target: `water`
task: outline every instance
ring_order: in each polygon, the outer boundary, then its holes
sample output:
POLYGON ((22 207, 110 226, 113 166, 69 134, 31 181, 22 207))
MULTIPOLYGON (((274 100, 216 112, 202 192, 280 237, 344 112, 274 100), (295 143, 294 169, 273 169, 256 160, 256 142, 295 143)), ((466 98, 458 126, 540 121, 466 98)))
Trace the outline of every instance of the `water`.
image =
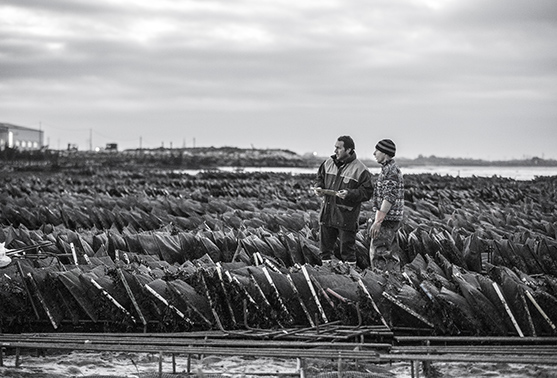
POLYGON ((557 176, 557 167, 525 167, 519 166, 513 167, 491 166, 410 166, 401 168, 404 174, 420 174, 425 173, 438 174, 443 176, 447 175, 455 177, 470 177, 474 176, 481 177, 489 177, 498 176, 506 178, 510 178, 516 180, 531 180, 538 176, 557 176))
MULTIPOLYGON (((557 167, 523 167, 519 166, 515 167, 487 166, 405 166, 400 168, 404 174, 438 174, 442 176, 463 177, 470 177, 474 176, 481 177, 491 177, 496 176, 518 180, 531 180, 538 176, 557 176, 557 167)), ((300 174, 316 174, 317 168, 277 167, 221 167, 217 170, 225 172, 242 172, 246 173, 261 172, 286 173, 295 175, 300 174)), ((201 170, 181 170, 178 172, 195 175, 203 171, 201 170)), ((379 173, 379 166, 374 166, 369 168, 372 173, 379 173)))

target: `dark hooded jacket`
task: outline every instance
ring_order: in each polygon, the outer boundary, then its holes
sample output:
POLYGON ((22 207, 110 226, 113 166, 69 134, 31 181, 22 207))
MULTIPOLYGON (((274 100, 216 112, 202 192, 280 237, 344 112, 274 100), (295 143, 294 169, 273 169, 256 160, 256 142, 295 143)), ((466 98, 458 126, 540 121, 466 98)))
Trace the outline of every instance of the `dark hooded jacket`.
POLYGON ((358 230, 358 223, 361 203, 370 199, 373 193, 373 185, 371 181, 371 174, 365 165, 357 159, 355 151, 343 162, 337 160, 335 154, 322 163, 318 170, 317 177, 315 183, 316 187, 338 191, 344 189, 348 191, 346 198, 344 200, 336 196, 326 195, 323 198, 323 202, 320 214, 320 223, 330 227, 338 228, 343 230, 354 231, 358 230))

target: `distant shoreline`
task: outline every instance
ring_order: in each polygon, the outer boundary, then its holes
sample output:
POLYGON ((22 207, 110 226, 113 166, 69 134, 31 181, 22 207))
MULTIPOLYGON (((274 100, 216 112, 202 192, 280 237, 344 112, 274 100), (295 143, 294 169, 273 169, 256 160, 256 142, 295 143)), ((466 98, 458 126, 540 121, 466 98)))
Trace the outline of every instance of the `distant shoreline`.
MULTIPOLYGON (((310 154, 300 155, 292 151, 281 149, 245 149, 230 147, 217 148, 213 147, 198 147, 194 148, 171 149, 163 148, 152 149, 84 151, 70 150, 23 150, 7 149, 0 151, 0 171, 31 171, 35 170, 52 171, 81 170, 146 168, 173 169, 201 169, 208 170, 220 167, 244 168, 248 167, 259 168, 279 167, 316 169, 327 158, 310 154)), ((421 155, 414 159, 394 157, 400 167, 418 168, 437 167, 499 167, 503 168, 518 167, 557 167, 557 160, 534 158, 518 160, 490 161, 466 158, 448 158, 432 156, 426 157, 421 155)), ((374 159, 361 159, 370 169, 379 166, 374 159)))

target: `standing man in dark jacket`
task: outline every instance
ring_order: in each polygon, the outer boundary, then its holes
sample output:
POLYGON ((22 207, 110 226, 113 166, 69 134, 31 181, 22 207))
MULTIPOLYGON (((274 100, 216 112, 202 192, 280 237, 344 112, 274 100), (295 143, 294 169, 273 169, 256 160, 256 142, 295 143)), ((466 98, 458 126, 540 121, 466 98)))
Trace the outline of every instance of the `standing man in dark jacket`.
POLYGON ((381 166, 381 171, 375 184, 375 188, 372 202, 375 213, 370 229, 371 240, 370 249, 370 261, 371 267, 375 267, 381 270, 391 269, 398 264, 398 257, 391 252, 395 241, 396 233, 400 227, 403 219, 404 201, 404 188, 403 175, 393 159, 396 152, 396 147, 393 141, 389 139, 383 139, 377 143, 374 155, 377 161, 381 166))
POLYGON ((361 203, 370 199, 373 191, 371 179, 371 174, 365 165, 357 159, 354 141, 350 136, 340 136, 335 144, 335 154, 322 163, 318 170, 315 186, 315 193, 322 197, 323 202, 320 214, 320 242, 321 258, 324 263, 329 262, 334 253, 334 249, 337 239, 339 239, 341 260, 352 265, 356 265, 356 252, 355 243, 361 203))

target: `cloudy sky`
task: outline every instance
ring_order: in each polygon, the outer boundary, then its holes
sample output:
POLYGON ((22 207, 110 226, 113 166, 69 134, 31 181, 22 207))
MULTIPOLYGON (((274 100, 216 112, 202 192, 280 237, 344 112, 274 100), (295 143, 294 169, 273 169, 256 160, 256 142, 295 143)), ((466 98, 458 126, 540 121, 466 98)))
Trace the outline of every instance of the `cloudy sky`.
POLYGON ((557 160, 557 0, 136 0, 4 0, 0 2, 0 121, 44 130, 45 140, 52 148, 64 148, 71 142, 83 150, 116 141, 120 149, 133 148, 226 146, 288 149, 300 153, 331 154, 338 135, 352 135, 359 155, 371 158, 377 140, 390 137, 397 145, 399 156, 415 158, 418 154, 496 160, 538 156, 557 160))

